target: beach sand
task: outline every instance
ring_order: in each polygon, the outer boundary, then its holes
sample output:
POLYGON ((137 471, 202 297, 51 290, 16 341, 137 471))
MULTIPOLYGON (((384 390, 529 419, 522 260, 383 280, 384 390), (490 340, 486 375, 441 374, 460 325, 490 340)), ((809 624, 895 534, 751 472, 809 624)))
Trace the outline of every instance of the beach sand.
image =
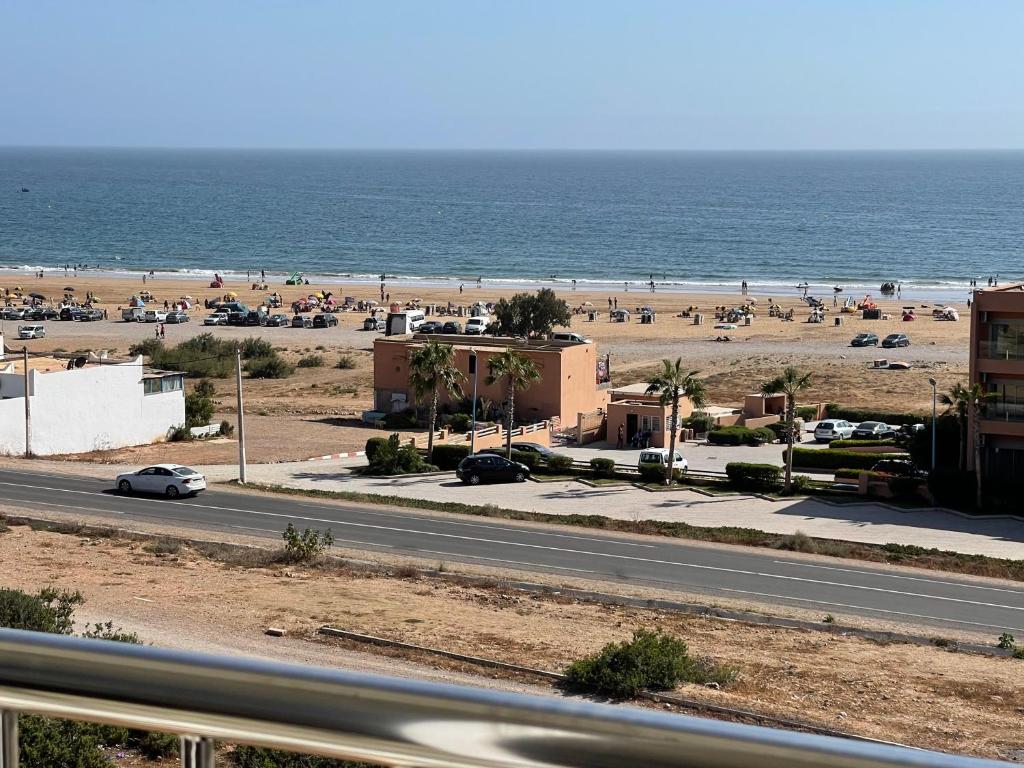
MULTIPOLYGON (((739 294, 678 294, 632 290, 615 294, 565 290, 558 293, 574 307, 589 301, 600 314, 595 322, 574 315, 571 328, 594 340, 601 354, 610 354, 613 382, 620 385, 644 380, 663 358, 680 358, 706 380, 712 404, 733 405, 790 364, 813 374, 814 382, 803 402, 832 402, 890 410, 927 412, 931 407, 930 376, 935 378, 941 391, 968 377, 969 314, 963 304, 959 323, 932 320, 930 304, 874 298, 891 320, 866 321, 857 314, 840 314, 830 306, 824 324, 807 324, 808 308, 798 297, 772 297, 786 309, 795 308, 795 322, 767 317, 768 295, 756 295, 761 310, 750 325, 726 331, 714 330, 714 307, 741 305, 747 300, 739 294), (909 333, 913 346, 897 350, 849 347, 849 339, 861 331, 909 333), (609 296, 618 299, 619 308, 653 307, 658 313, 656 323, 643 325, 635 314, 628 323, 610 323, 607 314, 609 296), (905 360, 914 366, 908 371, 871 369, 872 359, 905 360), (690 306, 705 314, 704 326, 674 315, 690 306), (920 309, 916 322, 902 322, 899 309, 914 304, 920 309), (842 316, 843 325, 834 326, 834 316, 842 316), (729 343, 714 340, 728 334, 729 343)), ((132 294, 148 288, 160 303, 186 295, 198 299, 189 324, 164 326, 168 345, 208 330, 223 338, 265 337, 293 362, 306 355, 322 354, 324 367, 299 369, 287 380, 246 380, 247 438, 250 461, 290 460, 361 448, 368 436, 379 432, 359 427, 355 419, 372 405, 372 341, 378 334, 361 330, 365 312, 339 312, 339 327, 324 329, 202 327, 202 300, 234 290, 242 301, 254 306, 275 289, 283 295, 286 315, 291 301, 323 289, 340 296, 379 300, 377 286, 286 286, 272 283, 267 291, 252 291, 249 284, 232 282, 217 290, 200 281, 161 274, 149 279, 88 275, 35 278, 25 274, 0 276, 0 289, 17 287, 58 299, 67 285, 83 298, 89 290, 103 299, 97 306, 108 309, 110 320, 88 323, 48 321, 46 339, 22 342, 15 339, 18 322, 6 321, 7 348, 20 349, 23 343, 33 352, 105 349, 123 356, 132 344, 155 335, 155 325, 120 321, 120 310, 132 294), (344 371, 334 367, 340 354, 351 354, 357 366, 344 371)), ((157 457, 199 463, 231 462, 237 450, 233 441, 116 450, 89 458, 111 461, 145 462, 157 457)), ((486 286, 467 283, 463 295, 455 288, 387 286, 391 301, 419 300, 440 305, 493 301, 515 292, 486 286)), ((216 380, 218 418, 231 418, 234 410, 234 381, 216 380)))

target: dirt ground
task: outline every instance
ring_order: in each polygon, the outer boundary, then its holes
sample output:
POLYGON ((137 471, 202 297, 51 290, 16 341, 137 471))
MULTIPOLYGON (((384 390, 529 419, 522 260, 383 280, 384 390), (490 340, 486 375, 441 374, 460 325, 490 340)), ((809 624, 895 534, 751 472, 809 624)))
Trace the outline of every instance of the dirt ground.
MULTIPOLYGON (((789 364, 813 373, 814 385, 804 396, 805 402, 834 402, 896 410, 927 410, 932 402, 928 377, 936 377, 940 391, 967 377, 969 314, 961 305, 961 322, 935 322, 922 302, 883 300, 878 303, 892 320, 864 321, 857 315, 842 315, 843 326, 834 326, 831 307, 824 324, 806 324, 807 308, 798 297, 773 297, 786 309, 795 308, 797 322, 784 322, 761 312, 751 326, 717 332, 710 321, 699 327, 675 314, 692 306, 712 315, 716 306, 738 306, 745 301, 740 295, 686 294, 633 292, 617 296, 621 307, 651 305, 660 313, 655 324, 609 323, 605 313, 592 323, 583 315, 573 316, 572 327, 596 341, 600 354, 610 353, 613 382, 621 385, 643 380, 661 359, 680 357, 706 380, 712 404, 733 405, 789 364), (881 336, 896 331, 909 333, 914 346, 899 351, 849 347, 852 335, 869 330, 881 336), (876 358, 909 361, 914 367, 907 371, 872 369, 869 363, 876 358), (921 317, 912 323, 900 321, 899 306, 917 304, 921 317), (732 341, 715 341, 725 333, 732 341)), ((294 460, 362 448, 368 436, 380 433, 357 424, 360 413, 372 406, 372 340, 378 334, 360 330, 365 312, 339 312, 340 326, 329 329, 255 328, 203 328, 202 300, 234 289, 242 301, 257 302, 267 293, 232 284, 219 291, 199 282, 161 276, 150 281, 88 277, 36 279, 8 276, 27 290, 59 297, 65 284, 75 287, 77 296, 91 290, 104 298, 112 320, 90 323, 49 322, 47 339, 26 342, 31 352, 102 349, 125 355, 130 345, 154 334, 154 325, 120 322, 118 308, 145 286, 161 301, 189 294, 200 301, 189 324, 166 326, 167 343, 176 343, 206 330, 226 338, 265 337, 293 362, 312 354, 324 356, 324 367, 299 369, 287 380, 245 380, 248 456, 254 462, 294 460), (344 370, 335 367, 342 354, 351 357, 356 367, 344 370)), ((199 464, 231 462, 237 454, 234 440, 129 449, 79 457, 88 460, 135 463, 160 459, 199 464)), ((389 290, 393 302, 417 298, 442 305, 496 300, 512 291, 471 287, 462 296, 452 289, 392 286, 389 290)), ((373 286, 269 286, 281 292, 286 303, 322 288, 367 299, 376 296, 373 286)), ((216 380, 217 419, 235 420, 234 381, 216 380)), ((602 312, 607 309, 607 294, 567 291, 562 294, 573 307, 590 300, 602 312)), ((760 296, 759 306, 766 308, 768 297, 760 296)), ((9 348, 18 343, 8 336, 9 348)), ((7 322, 9 333, 17 323, 7 322)))
MULTIPOLYGON (((0 584, 30 590, 50 586, 81 590, 88 601, 80 613, 86 620, 111 620, 158 644, 185 642, 196 650, 241 652, 346 666, 360 655, 320 643, 301 643, 321 624, 551 670, 561 670, 568 662, 607 643, 628 637, 636 627, 660 628, 686 639, 692 653, 739 667, 738 682, 721 691, 688 684, 678 691, 683 696, 922 747, 994 757, 1024 748, 1024 662, 908 645, 883 645, 848 636, 756 626, 723 620, 583 603, 496 587, 467 586, 431 579, 287 566, 247 569, 214 562, 188 549, 157 556, 140 543, 33 531, 21 526, 0 535, 0 584), (286 628, 290 636, 276 645, 262 635, 268 625, 286 628)), ((377 662, 378 671, 398 670, 409 675, 409 662, 388 659, 377 662)), ((496 685, 489 670, 480 679, 496 685)))

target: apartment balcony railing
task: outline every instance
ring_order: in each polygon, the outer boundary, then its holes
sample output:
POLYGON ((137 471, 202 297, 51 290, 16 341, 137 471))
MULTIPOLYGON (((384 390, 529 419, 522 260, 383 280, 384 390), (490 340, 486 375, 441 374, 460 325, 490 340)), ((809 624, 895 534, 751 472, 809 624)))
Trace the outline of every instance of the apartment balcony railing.
POLYGON ((626 707, 614 707, 548 697, 537 697, 252 660, 216 657, 148 647, 0 629, 0 768, 18 768, 17 715, 22 712, 106 723, 181 735, 182 767, 213 767, 215 739, 402 767, 501 768, 516 766, 623 768, 713 767, 804 768, 815 766, 834 768, 985 768, 1004 764, 883 744, 781 731, 626 707))
POLYGON ((996 341, 992 340, 980 340, 978 343, 978 356, 985 359, 1006 360, 1024 360, 1024 341, 1019 342, 1003 340, 996 341))
POLYGON ((987 405, 984 410, 983 420, 1006 421, 1024 421, 1024 404, 1004 403, 994 402, 987 405))

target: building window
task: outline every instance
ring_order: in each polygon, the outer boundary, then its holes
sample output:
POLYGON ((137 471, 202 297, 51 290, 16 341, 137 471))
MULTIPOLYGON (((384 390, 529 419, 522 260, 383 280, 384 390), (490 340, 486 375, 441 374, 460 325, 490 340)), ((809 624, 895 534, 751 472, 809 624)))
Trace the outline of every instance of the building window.
POLYGON ((1012 421, 1024 420, 1024 381, 1016 380, 990 382, 990 391, 997 396, 988 403, 985 409, 985 418, 1012 421))
POLYGON ((660 431, 660 424, 661 422, 660 417, 656 416, 642 415, 640 418, 640 429, 644 432, 656 432, 660 431))
POLYGON ((153 394, 160 393, 161 389, 161 380, 158 378, 148 378, 144 380, 144 394, 148 395, 153 394))
POLYGON ((987 348, 983 345, 981 350, 982 356, 1000 359, 1024 359, 1024 324, 1019 321, 993 321, 989 327, 989 340, 987 348))
POLYGON ((145 395, 164 393, 182 390, 184 377, 180 375, 170 375, 172 376, 156 377, 147 378, 143 380, 145 395))

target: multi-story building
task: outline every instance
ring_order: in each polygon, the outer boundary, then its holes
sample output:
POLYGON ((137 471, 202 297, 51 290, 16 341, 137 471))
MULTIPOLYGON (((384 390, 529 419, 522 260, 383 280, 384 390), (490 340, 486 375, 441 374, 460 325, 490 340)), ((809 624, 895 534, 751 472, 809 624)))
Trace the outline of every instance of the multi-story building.
MULTIPOLYGON (((979 383, 995 397, 986 405, 979 423, 982 471, 990 479, 1024 477, 1024 283, 975 291, 971 314, 970 383, 979 383)), ((969 433, 968 467, 974 468, 974 425, 972 421, 969 433)))

